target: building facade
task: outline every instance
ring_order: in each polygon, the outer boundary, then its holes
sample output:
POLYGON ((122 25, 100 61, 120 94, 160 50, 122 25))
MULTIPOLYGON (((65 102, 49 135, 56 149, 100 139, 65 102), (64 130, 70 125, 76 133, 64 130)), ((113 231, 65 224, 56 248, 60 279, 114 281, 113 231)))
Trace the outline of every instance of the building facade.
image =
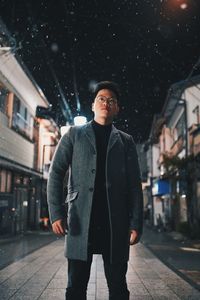
POLYGON ((154 175, 155 164, 160 173, 155 176, 151 176, 151 187, 154 209, 153 213, 154 217, 154 225, 157 225, 156 219, 167 229, 168 225, 171 229, 194 232, 197 236, 200 229, 200 213, 199 209, 200 205, 199 190, 200 183, 199 160, 200 147, 199 128, 199 124, 200 116, 199 112, 200 98, 200 76, 196 76, 187 81, 177 83, 170 87, 162 112, 157 121, 152 124, 152 129, 149 141, 147 155, 156 147, 158 148, 157 157, 148 158, 149 164, 149 173, 154 175), (156 215, 157 208, 159 208, 159 219, 156 215), (155 204, 154 199, 157 199, 155 204))
POLYGON ((49 163, 52 157, 55 146, 59 138, 59 132, 57 127, 53 120, 44 120, 36 118, 35 114, 37 106, 41 106, 48 107, 49 104, 39 88, 34 81, 29 73, 12 52, 8 50, 2 50, 0 47, 0 234, 15 234, 39 228, 41 216, 47 215, 46 207, 46 202, 45 187, 49 163))

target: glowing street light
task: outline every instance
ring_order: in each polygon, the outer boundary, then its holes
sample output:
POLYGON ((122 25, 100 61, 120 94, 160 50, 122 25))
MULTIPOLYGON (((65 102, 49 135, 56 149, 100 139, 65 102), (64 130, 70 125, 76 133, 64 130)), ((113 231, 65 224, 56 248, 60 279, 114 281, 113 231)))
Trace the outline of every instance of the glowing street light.
MULTIPOLYGON (((87 123, 87 118, 83 116, 78 116, 74 117, 74 125, 79 126, 83 125, 87 123)), ((69 131, 70 127, 72 126, 70 125, 65 125, 67 126, 62 126, 60 129, 61 136, 62 136, 69 131)))
POLYGON ((184 10, 185 8, 186 10, 188 6, 187 3, 182 3, 180 6, 180 8, 184 10))
POLYGON ((167 2, 167 6, 170 7, 168 8, 173 10, 175 9, 179 9, 184 10, 188 9, 189 5, 188 0, 170 0, 168 1, 167 2))
POLYGON ((87 118, 83 116, 77 116, 75 117, 74 118, 74 123, 76 126, 80 126, 86 124, 87 122, 87 118))

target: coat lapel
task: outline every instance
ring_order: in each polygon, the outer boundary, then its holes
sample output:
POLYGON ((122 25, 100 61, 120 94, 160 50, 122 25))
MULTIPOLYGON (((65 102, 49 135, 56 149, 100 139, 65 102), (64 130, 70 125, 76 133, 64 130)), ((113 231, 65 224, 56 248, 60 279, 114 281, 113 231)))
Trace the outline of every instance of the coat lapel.
POLYGON ((118 140, 119 139, 119 135, 118 130, 114 127, 116 126, 112 125, 112 128, 108 144, 107 154, 109 152, 114 145, 118 140))
POLYGON ((96 153, 96 144, 94 131, 92 127, 91 121, 87 123, 86 126, 85 134, 90 143, 94 149, 96 153))

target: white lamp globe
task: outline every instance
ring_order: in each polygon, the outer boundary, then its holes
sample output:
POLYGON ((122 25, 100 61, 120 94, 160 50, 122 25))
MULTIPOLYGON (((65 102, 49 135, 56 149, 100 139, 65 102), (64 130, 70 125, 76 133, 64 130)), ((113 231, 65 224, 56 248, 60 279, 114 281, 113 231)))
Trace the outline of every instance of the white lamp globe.
POLYGON ((79 126, 83 125, 87 123, 87 118, 83 116, 78 116, 74 117, 74 125, 79 126))

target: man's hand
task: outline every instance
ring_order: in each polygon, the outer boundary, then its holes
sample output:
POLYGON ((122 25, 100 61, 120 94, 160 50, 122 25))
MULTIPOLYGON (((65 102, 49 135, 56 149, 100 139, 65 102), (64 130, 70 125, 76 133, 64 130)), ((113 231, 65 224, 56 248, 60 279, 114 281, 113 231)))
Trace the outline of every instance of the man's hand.
POLYGON ((64 221, 61 219, 57 220, 52 224, 52 229, 55 234, 64 236, 65 234, 65 228, 64 221))
POLYGON ((130 233, 130 245, 133 245, 135 242, 138 236, 138 234, 136 230, 131 230, 130 233))

